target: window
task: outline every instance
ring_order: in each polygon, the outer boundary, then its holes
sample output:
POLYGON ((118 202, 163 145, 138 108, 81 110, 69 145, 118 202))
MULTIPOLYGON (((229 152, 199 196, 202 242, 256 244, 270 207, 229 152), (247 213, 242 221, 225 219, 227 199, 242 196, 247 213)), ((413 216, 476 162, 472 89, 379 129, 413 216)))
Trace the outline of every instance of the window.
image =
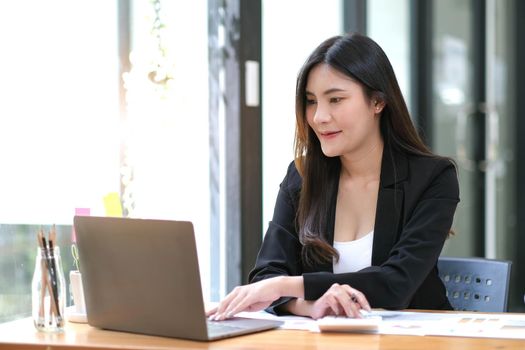
POLYGON ((164 25, 162 35, 169 53, 168 62, 173 78, 161 93, 152 88, 147 75, 152 56, 151 39, 152 22, 155 18, 154 2, 131 1, 132 71, 127 75, 126 98, 128 102, 125 115, 121 115, 119 100, 118 1, 97 0, 85 2, 22 0, 0 4, 0 41, 3 45, 0 60, 0 92, 2 96, 0 107, 0 161, 3 170, 0 176, 0 304, 0 322, 29 316, 31 311, 31 282, 36 252, 35 234, 41 226, 46 229, 52 224, 56 225, 66 279, 73 265, 69 252, 72 219, 76 208, 91 208, 91 215, 106 215, 103 198, 110 193, 119 193, 121 186, 121 145, 125 145, 133 173, 131 188, 133 195, 133 209, 129 215, 135 217, 192 220, 195 227, 205 298, 209 289, 208 262, 209 242, 208 118, 207 11, 205 2, 163 2, 161 17, 164 25))
POLYGON ((127 121, 129 156, 134 169, 133 192, 135 206, 132 215, 136 217, 192 221, 195 229, 204 294, 205 298, 209 295, 210 222, 209 165, 208 86, 208 55, 207 6, 205 1, 132 1, 131 56, 132 71, 127 76, 127 121), (160 70, 160 80, 166 75, 167 81, 163 84, 154 84, 148 76, 152 70, 160 70), (161 22, 161 30, 157 37, 155 30, 155 19, 161 22), (155 13, 155 5, 160 9, 160 13, 155 13))
POLYGON ((0 92, 3 97, 0 106, 0 138, 2 173, 0 177, 0 299, 0 321, 27 316, 31 311, 30 288, 36 252, 36 230, 57 223, 58 243, 63 247, 64 269, 71 269, 71 259, 67 253, 70 240, 72 218, 76 207, 92 207, 95 214, 103 210, 102 197, 119 189, 118 78, 117 35, 115 23, 117 3, 104 1, 77 2, 61 1, 46 2, 26 0, 0 3, 0 41, 3 47, 0 62, 0 92), (93 27, 95 17, 97 25, 93 27))

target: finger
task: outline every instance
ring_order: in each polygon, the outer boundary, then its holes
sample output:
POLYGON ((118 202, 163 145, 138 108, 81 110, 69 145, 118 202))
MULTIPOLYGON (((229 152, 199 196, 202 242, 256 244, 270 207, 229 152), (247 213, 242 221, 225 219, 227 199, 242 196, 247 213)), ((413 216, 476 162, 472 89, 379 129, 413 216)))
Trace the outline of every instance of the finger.
POLYGON ((346 316, 356 318, 363 318, 359 310, 363 307, 359 304, 359 298, 362 297, 366 300, 361 292, 361 296, 356 293, 360 292, 356 290, 347 285, 343 285, 338 288, 332 292, 343 312, 346 316))
POLYGON ((333 283, 329 289, 328 288, 327 292, 334 292, 338 290, 341 286, 337 283, 333 283))
POLYGON ((243 293, 239 293, 238 297, 231 302, 228 308, 225 313, 227 318, 234 317, 237 313, 245 311, 258 311, 266 308, 273 302, 274 298, 263 298, 264 296, 257 293, 257 290, 249 289, 245 289, 243 293))
POLYGON ((356 318, 360 318, 361 316, 359 312, 360 306, 352 299, 352 295, 348 294, 348 291, 344 288, 343 288, 333 295, 336 299, 339 306, 342 310, 341 314, 343 314, 349 317, 356 318))
POLYGON ((230 302, 225 299, 221 301, 215 311, 213 319, 216 320, 218 319, 221 314, 222 316, 222 314, 227 307, 228 307, 229 303, 230 302))
POLYGON ((346 291, 350 296, 353 302, 359 304, 359 306, 367 311, 371 311, 371 308, 364 294, 358 290, 357 290, 353 288, 348 285, 344 285, 344 287, 346 291))
POLYGON ((347 294, 348 298, 344 304, 345 310, 345 312, 348 317, 358 318, 362 318, 362 314, 358 311, 362 308, 361 307, 357 301, 355 295, 348 296, 347 294))
POLYGON ((206 312, 206 316, 208 317, 216 313, 218 308, 217 307, 213 307, 213 308, 207 311, 206 312))
POLYGON ((232 317, 237 313, 242 311, 246 308, 247 300, 246 302, 247 297, 246 293, 242 292, 239 292, 235 297, 229 304, 222 314, 221 315, 221 319, 231 318, 232 317))
POLYGON ((337 316, 341 315, 343 310, 342 309, 340 306, 340 303, 338 299, 335 294, 331 294, 327 296, 327 305, 336 317, 337 316))
POLYGON ((221 320, 233 317, 236 314, 242 311, 249 309, 250 305, 255 302, 251 296, 254 292, 248 287, 239 288, 238 292, 221 314, 220 317, 221 320))
POLYGON ((318 319, 327 316, 338 316, 338 314, 327 304, 316 304, 312 313, 311 312, 311 317, 314 319, 318 319))
POLYGON ((349 298, 346 294, 346 292, 340 284, 334 283, 329 289, 318 301, 323 305, 325 305, 325 309, 322 313, 322 316, 333 315, 337 316, 346 314, 343 304, 344 300, 339 298, 343 297, 349 298))
POLYGON ((330 315, 333 314, 333 310, 331 310, 327 302, 326 301, 326 296, 324 295, 317 300, 313 302, 312 301, 310 315, 313 319, 318 319, 330 314, 330 315))
POLYGON ((362 308, 367 311, 371 311, 371 307, 366 298, 364 294, 356 290, 354 293, 354 297, 353 300, 357 300, 357 302, 360 306, 362 308))
POLYGON ((231 303, 236 297, 240 291, 240 287, 236 287, 233 291, 228 294, 219 304, 216 309, 215 315, 216 315, 215 319, 224 314, 227 309, 231 303))

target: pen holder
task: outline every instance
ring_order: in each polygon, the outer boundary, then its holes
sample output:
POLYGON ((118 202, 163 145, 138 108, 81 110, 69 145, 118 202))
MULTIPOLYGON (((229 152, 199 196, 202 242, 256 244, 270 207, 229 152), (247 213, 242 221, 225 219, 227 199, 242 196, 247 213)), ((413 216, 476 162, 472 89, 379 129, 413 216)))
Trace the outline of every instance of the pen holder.
POLYGON ((65 282, 59 248, 43 249, 40 246, 37 251, 35 267, 32 283, 32 316, 35 326, 39 331, 50 332, 59 332, 63 331, 65 322, 64 313, 66 301, 65 282))

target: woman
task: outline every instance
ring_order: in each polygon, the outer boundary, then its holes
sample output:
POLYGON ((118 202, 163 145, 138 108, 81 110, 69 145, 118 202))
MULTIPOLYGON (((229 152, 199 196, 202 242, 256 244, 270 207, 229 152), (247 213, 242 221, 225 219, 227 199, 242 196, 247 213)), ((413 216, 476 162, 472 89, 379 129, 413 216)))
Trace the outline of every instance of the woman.
POLYGON ((236 288, 208 314, 213 319, 220 320, 231 317, 238 312, 266 309, 277 314, 288 313, 318 318, 328 315, 360 316, 361 309, 368 310, 372 307, 391 309, 451 309, 436 268, 436 263, 451 227, 459 196, 458 183, 455 167, 451 160, 432 154, 422 141, 413 125, 390 63, 381 48, 370 38, 357 34, 327 39, 309 57, 298 76, 296 95, 296 114, 295 161, 291 163, 280 187, 275 210, 254 268, 249 275, 250 284, 236 288))

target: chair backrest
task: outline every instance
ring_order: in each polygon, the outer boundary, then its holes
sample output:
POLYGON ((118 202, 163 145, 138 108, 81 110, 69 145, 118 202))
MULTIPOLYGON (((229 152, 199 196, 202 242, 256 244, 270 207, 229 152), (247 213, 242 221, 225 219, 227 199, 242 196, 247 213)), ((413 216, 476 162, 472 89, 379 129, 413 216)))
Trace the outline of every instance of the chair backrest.
POLYGON ((460 311, 503 312, 507 311, 508 290, 509 284, 511 265, 510 261, 476 258, 440 257, 438 261, 438 265, 439 275, 445 285, 447 292, 447 296, 453 308, 460 311))

